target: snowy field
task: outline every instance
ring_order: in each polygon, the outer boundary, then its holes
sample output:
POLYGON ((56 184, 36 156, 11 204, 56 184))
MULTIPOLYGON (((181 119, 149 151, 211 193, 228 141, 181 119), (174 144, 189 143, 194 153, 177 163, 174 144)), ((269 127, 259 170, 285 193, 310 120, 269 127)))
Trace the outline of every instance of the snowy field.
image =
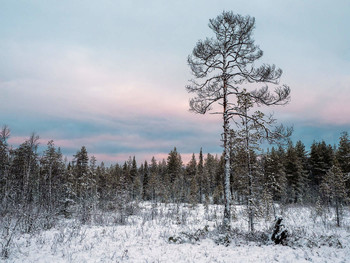
MULTIPOLYGON (((54 228, 44 231, 37 231, 31 234, 14 234, 9 250, 9 259, 0 259, 4 262, 145 262, 333 262, 350 262, 350 223, 349 208, 344 209, 343 227, 337 228, 334 220, 330 211, 317 215, 310 209, 306 207, 285 207, 277 212, 284 218, 283 222, 289 233, 288 246, 275 245, 270 241, 268 235, 271 231, 273 220, 260 219, 256 225, 256 233, 252 235, 247 234, 247 224, 243 210, 240 206, 235 208, 235 217, 232 221, 232 231, 229 236, 223 234, 218 230, 222 217, 222 206, 210 205, 207 211, 201 204, 193 208, 187 205, 160 204, 156 206, 146 203, 140 203, 134 215, 128 217, 124 225, 118 224, 118 214, 112 213, 96 214, 93 223, 86 225, 81 225, 78 221, 71 219, 62 219, 54 228)), ((3 236, 1 243, 3 247, 6 241, 3 236)))

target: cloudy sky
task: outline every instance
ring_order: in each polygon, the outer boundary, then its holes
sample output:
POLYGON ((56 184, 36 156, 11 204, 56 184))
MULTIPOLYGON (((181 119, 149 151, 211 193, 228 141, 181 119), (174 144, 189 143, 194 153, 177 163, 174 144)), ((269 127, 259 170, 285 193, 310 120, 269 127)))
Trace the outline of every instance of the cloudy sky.
POLYGON ((314 140, 337 144, 341 131, 350 131, 350 4, 349 0, 324 1, 320 0, 250 1, 243 0, 211 1, 164 1, 102 0, 96 1, 48 0, 0 0, 0 125, 8 124, 12 132, 10 142, 14 147, 23 142, 34 131, 39 135, 43 146, 52 138, 69 158, 85 144, 90 155, 95 155, 99 161, 120 162, 135 154, 139 161, 150 160, 153 155, 158 159, 163 158, 175 145, 185 161, 192 152, 198 152, 201 146, 204 152, 220 153, 221 120, 219 116, 196 115, 188 111, 189 95, 184 88, 192 77, 186 60, 198 40, 213 36, 208 26, 208 20, 227 10, 244 15, 250 15, 256 17, 255 41, 265 53, 260 62, 275 64, 284 70, 281 82, 292 88, 292 101, 287 106, 271 108, 281 123, 294 126, 293 140, 302 140, 308 147, 314 140))

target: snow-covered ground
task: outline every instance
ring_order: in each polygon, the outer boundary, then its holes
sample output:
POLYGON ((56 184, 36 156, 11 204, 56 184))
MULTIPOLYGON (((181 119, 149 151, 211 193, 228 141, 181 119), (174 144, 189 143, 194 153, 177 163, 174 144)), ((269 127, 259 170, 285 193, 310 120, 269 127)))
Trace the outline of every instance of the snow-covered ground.
POLYGON ((208 212, 200 205, 193 208, 187 205, 160 204, 156 207, 152 207, 150 203, 141 203, 135 215, 128 217, 126 225, 117 225, 117 215, 112 213, 106 213, 96 216, 95 223, 87 225, 82 225, 76 220, 63 219, 52 229, 24 235, 15 234, 12 242, 8 259, 0 259, 6 262, 113 262, 333 262, 350 262, 350 217, 347 209, 344 215, 343 227, 337 228, 330 214, 317 215, 310 209, 306 207, 289 207, 277 210, 284 218, 283 222, 290 234, 289 246, 275 245, 263 238, 264 233, 270 233, 273 220, 261 219, 256 225, 256 234, 249 238, 247 231, 247 224, 243 211, 239 206, 235 210, 235 218, 232 222, 232 232, 229 243, 221 242, 226 238, 217 230, 222 218, 222 207, 211 205, 208 212))

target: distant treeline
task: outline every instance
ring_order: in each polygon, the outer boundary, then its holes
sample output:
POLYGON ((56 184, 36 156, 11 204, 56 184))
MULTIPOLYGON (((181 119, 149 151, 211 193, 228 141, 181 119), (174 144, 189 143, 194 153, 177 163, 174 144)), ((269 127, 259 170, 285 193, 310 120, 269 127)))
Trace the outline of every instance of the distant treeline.
MULTIPOLYGON (((11 133, 7 127, 3 127, 0 136, 0 179, 1 215, 13 212, 35 210, 50 214, 69 216, 77 211, 83 222, 88 222, 96 209, 105 210, 117 209, 128 214, 128 204, 143 200, 157 202, 188 203, 195 205, 199 203, 206 204, 222 204, 224 198, 223 184, 224 162, 222 157, 208 153, 204 156, 201 148, 198 161, 194 154, 188 164, 184 165, 176 148, 170 151, 166 160, 157 160, 153 157, 150 163, 144 162, 138 165, 134 157, 130 157, 123 165, 114 164, 107 167, 102 163, 98 164, 94 156, 89 157, 87 149, 83 146, 76 153, 71 162, 64 161, 60 148, 55 146, 53 141, 48 141, 46 150, 38 154, 38 136, 33 134, 17 148, 10 148, 7 141, 11 133)), ((301 141, 273 148, 263 153, 251 150, 248 155, 245 147, 234 143, 230 145, 231 175, 231 184, 234 203, 239 204, 252 204, 256 216, 269 212, 274 203, 288 204, 293 203, 334 205, 338 207, 348 201, 350 186, 350 143, 348 132, 343 132, 336 148, 324 142, 314 142, 308 152, 301 141)))

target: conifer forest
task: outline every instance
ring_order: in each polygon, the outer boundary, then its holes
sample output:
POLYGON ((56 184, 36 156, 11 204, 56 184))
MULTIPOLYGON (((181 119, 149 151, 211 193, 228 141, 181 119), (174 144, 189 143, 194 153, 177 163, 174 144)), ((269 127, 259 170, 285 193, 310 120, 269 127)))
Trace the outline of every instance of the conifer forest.
MULTIPOLYGON (((42 227, 50 228, 59 217, 78 217, 82 223, 93 223, 97 211, 118 211, 120 214, 118 218, 119 223, 125 223, 127 216, 133 213, 139 202, 186 204, 193 206, 200 204, 207 206, 211 204, 222 205, 224 201, 223 178, 224 160, 222 155, 203 154, 201 149, 197 158, 194 153, 189 163, 184 164, 181 159, 181 155, 175 148, 169 152, 167 159, 157 160, 153 157, 150 163, 146 162, 137 165, 135 157, 131 157, 122 164, 115 164, 107 167, 103 163, 97 163, 96 158, 89 155, 87 149, 83 146, 77 152, 71 161, 64 160, 60 148, 56 147, 53 141, 48 142, 45 150, 41 154, 37 150, 39 137, 33 134, 17 148, 9 148, 6 141, 10 135, 9 128, 3 127, 1 134, 1 211, 1 215, 18 215, 26 226, 25 231, 29 232, 38 227, 36 219, 41 218, 42 227)), ((344 208, 349 198, 350 148, 350 139, 348 133, 344 132, 339 139, 339 143, 336 147, 323 142, 314 142, 308 150, 301 141, 294 143, 290 141, 284 146, 273 147, 262 153, 250 152, 250 164, 248 165, 247 151, 242 145, 232 143, 229 148, 230 164, 232 168, 230 177, 232 197, 235 205, 252 207, 255 218, 274 215, 275 204, 284 205, 311 205, 318 209, 335 207, 336 226, 340 226, 344 208)))
POLYGON ((5 123, 0 123, 0 262, 350 262, 350 137, 346 128, 339 132, 337 143, 314 139, 312 145, 292 138, 294 130, 274 115, 283 107, 287 108, 293 97, 293 84, 284 84, 286 72, 270 62, 269 54, 265 55, 254 37, 256 22, 253 16, 243 16, 230 11, 223 11, 209 21, 208 37, 198 33, 199 40, 188 50, 187 67, 192 77, 182 89, 189 96, 188 115, 203 115, 203 122, 211 114, 217 116, 221 133, 217 135, 220 152, 208 152, 205 144, 195 149, 189 161, 183 159, 176 145, 166 144, 169 152, 164 158, 154 157, 144 161, 132 153, 126 160, 107 163, 94 156, 87 145, 80 145, 73 156, 66 156, 64 147, 53 138, 44 145, 35 131, 21 142, 11 140, 16 131, 5 123))

